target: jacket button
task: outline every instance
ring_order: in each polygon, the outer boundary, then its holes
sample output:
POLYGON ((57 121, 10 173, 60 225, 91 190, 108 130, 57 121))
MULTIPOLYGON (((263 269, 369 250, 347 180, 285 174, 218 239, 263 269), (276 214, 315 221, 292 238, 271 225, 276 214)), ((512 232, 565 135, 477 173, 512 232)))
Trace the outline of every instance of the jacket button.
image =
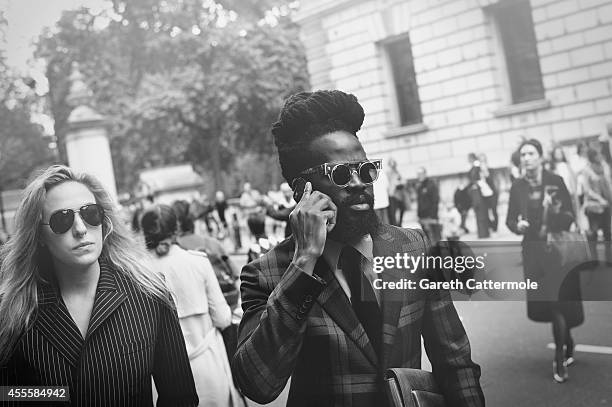
POLYGON ((313 298, 312 299, 312 295, 309 294, 305 296, 304 299, 305 302, 308 303, 312 302, 313 298))

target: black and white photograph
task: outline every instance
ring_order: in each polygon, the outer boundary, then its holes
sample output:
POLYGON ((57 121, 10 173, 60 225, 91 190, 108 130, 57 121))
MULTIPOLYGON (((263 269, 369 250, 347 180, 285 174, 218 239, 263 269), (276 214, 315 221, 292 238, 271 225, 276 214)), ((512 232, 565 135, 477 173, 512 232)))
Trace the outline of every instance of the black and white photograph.
POLYGON ((597 407, 612 406, 612 0, 0 0, 0 406, 138 407, 597 407))

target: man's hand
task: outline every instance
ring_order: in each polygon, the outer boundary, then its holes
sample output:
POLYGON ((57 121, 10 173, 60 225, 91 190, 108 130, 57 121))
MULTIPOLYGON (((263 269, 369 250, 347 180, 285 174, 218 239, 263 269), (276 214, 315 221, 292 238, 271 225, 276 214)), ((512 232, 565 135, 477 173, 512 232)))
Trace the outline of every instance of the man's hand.
POLYGON ((519 215, 517 226, 518 231, 522 234, 530 227, 530 225, 528 221, 523 219, 521 215, 519 215))
POLYGON ((316 260, 322 255, 327 235, 335 226, 337 209, 330 197, 318 191, 312 191, 312 184, 308 181, 305 186, 302 198, 291 213, 289 218, 296 245, 293 262, 302 268, 307 273, 312 274, 316 260))

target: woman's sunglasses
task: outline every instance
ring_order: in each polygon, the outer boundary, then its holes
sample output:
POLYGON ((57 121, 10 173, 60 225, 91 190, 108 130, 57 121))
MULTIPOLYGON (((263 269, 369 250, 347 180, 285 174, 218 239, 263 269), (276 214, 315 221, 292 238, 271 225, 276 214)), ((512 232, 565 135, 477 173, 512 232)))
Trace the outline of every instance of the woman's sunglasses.
POLYGON ((41 223, 44 225, 48 225, 54 233, 59 234, 66 233, 73 225, 75 217, 75 213, 79 213, 83 221, 92 226, 100 226, 102 223, 104 215, 104 210, 99 204, 89 204, 81 207, 77 210, 68 209, 58 210, 51 215, 49 219, 49 223, 41 223))
POLYGON ((325 163, 302 171, 301 174, 308 174, 319 173, 328 176, 331 182, 340 187, 345 187, 350 183, 353 173, 357 174, 363 184, 369 185, 375 182, 378 178, 379 172, 382 167, 382 159, 375 159, 357 162, 341 163, 325 163))

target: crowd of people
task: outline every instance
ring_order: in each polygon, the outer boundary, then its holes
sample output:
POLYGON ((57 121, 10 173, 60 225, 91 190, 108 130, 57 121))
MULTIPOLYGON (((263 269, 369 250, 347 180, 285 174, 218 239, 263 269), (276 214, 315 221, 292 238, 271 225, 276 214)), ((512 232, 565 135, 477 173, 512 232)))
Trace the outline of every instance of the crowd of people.
MULTIPOLYGON (((381 160, 368 159, 357 136, 365 115, 355 96, 338 91, 301 92, 287 100, 272 130, 284 179, 277 194, 263 195, 245 183, 238 205, 251 233, 247 242, 234 232, 235 250, 246 244, 247 264, 240 274, 220 241, 238 225, 237 211, 229 212, 225 195, 219 191, 212 206, 183 201, 161 206, 150 199, 134 211, 130 224, 122 221, 103 186, 92 177, 58 165, 49 168, 30 182, 15 215, 15 234, 2 246, 0 283, 0 385, 68 385, 74 406, 144 405, 191 406, 244 406, 245 396, 262 404, 274 400, 292 377, 288 405, 387 405, 382 375, 388 367, 420 368, 422 336, 441 393, 451 406, 484 406, 479 366, 472 361, 469 340, 447 290, 396 291, 392 294, 372 288, 374 256, 394 256, 399 248, 418 257, 442 238, 438 184, 420 167, 414 189, 421 230, 400 228, 409 205, 410 185, 391 159, 384 168, 381 160), (210 212, 216 211, 218 234, 212 233, 210 212), (207 234, 197 231, 197 219, 204 221, 207 234), (280 222, 266 228, 266 217, 280 222), (232 322, 241 318, 239 330, 232 322)), ((523 141, 513 156, 518 167, 511 190, 506 225, 528 243, 544 241, 547 232, 566 230, 584 214, 592 243, 602 229, 606 243, 606 258, 610 260, 610 207, 612 200, 608 154, 592 147, 581 149, 575 163, 568 162, 559 147, 545 166, 542 144, 532 139, 523 141)), ((460 186, 441 219, 454 209, 454 225, 445 232, 450 239, 466 231, 466 211, 473 207, 480 237, 498 229, 497 204, 499 193, 484 155, 470 154, 466 185, 460 186)), ((569 329, 583 323, 583 310, 571 288, 543 306, 532 300, 527 313, 534 320, 552 322, 556 347, 553 366, 553 378, 564 383, 575 347, 569 329)), ((523 263, 526 277, 542 272, 537 245, 523 244, 523 263)))

